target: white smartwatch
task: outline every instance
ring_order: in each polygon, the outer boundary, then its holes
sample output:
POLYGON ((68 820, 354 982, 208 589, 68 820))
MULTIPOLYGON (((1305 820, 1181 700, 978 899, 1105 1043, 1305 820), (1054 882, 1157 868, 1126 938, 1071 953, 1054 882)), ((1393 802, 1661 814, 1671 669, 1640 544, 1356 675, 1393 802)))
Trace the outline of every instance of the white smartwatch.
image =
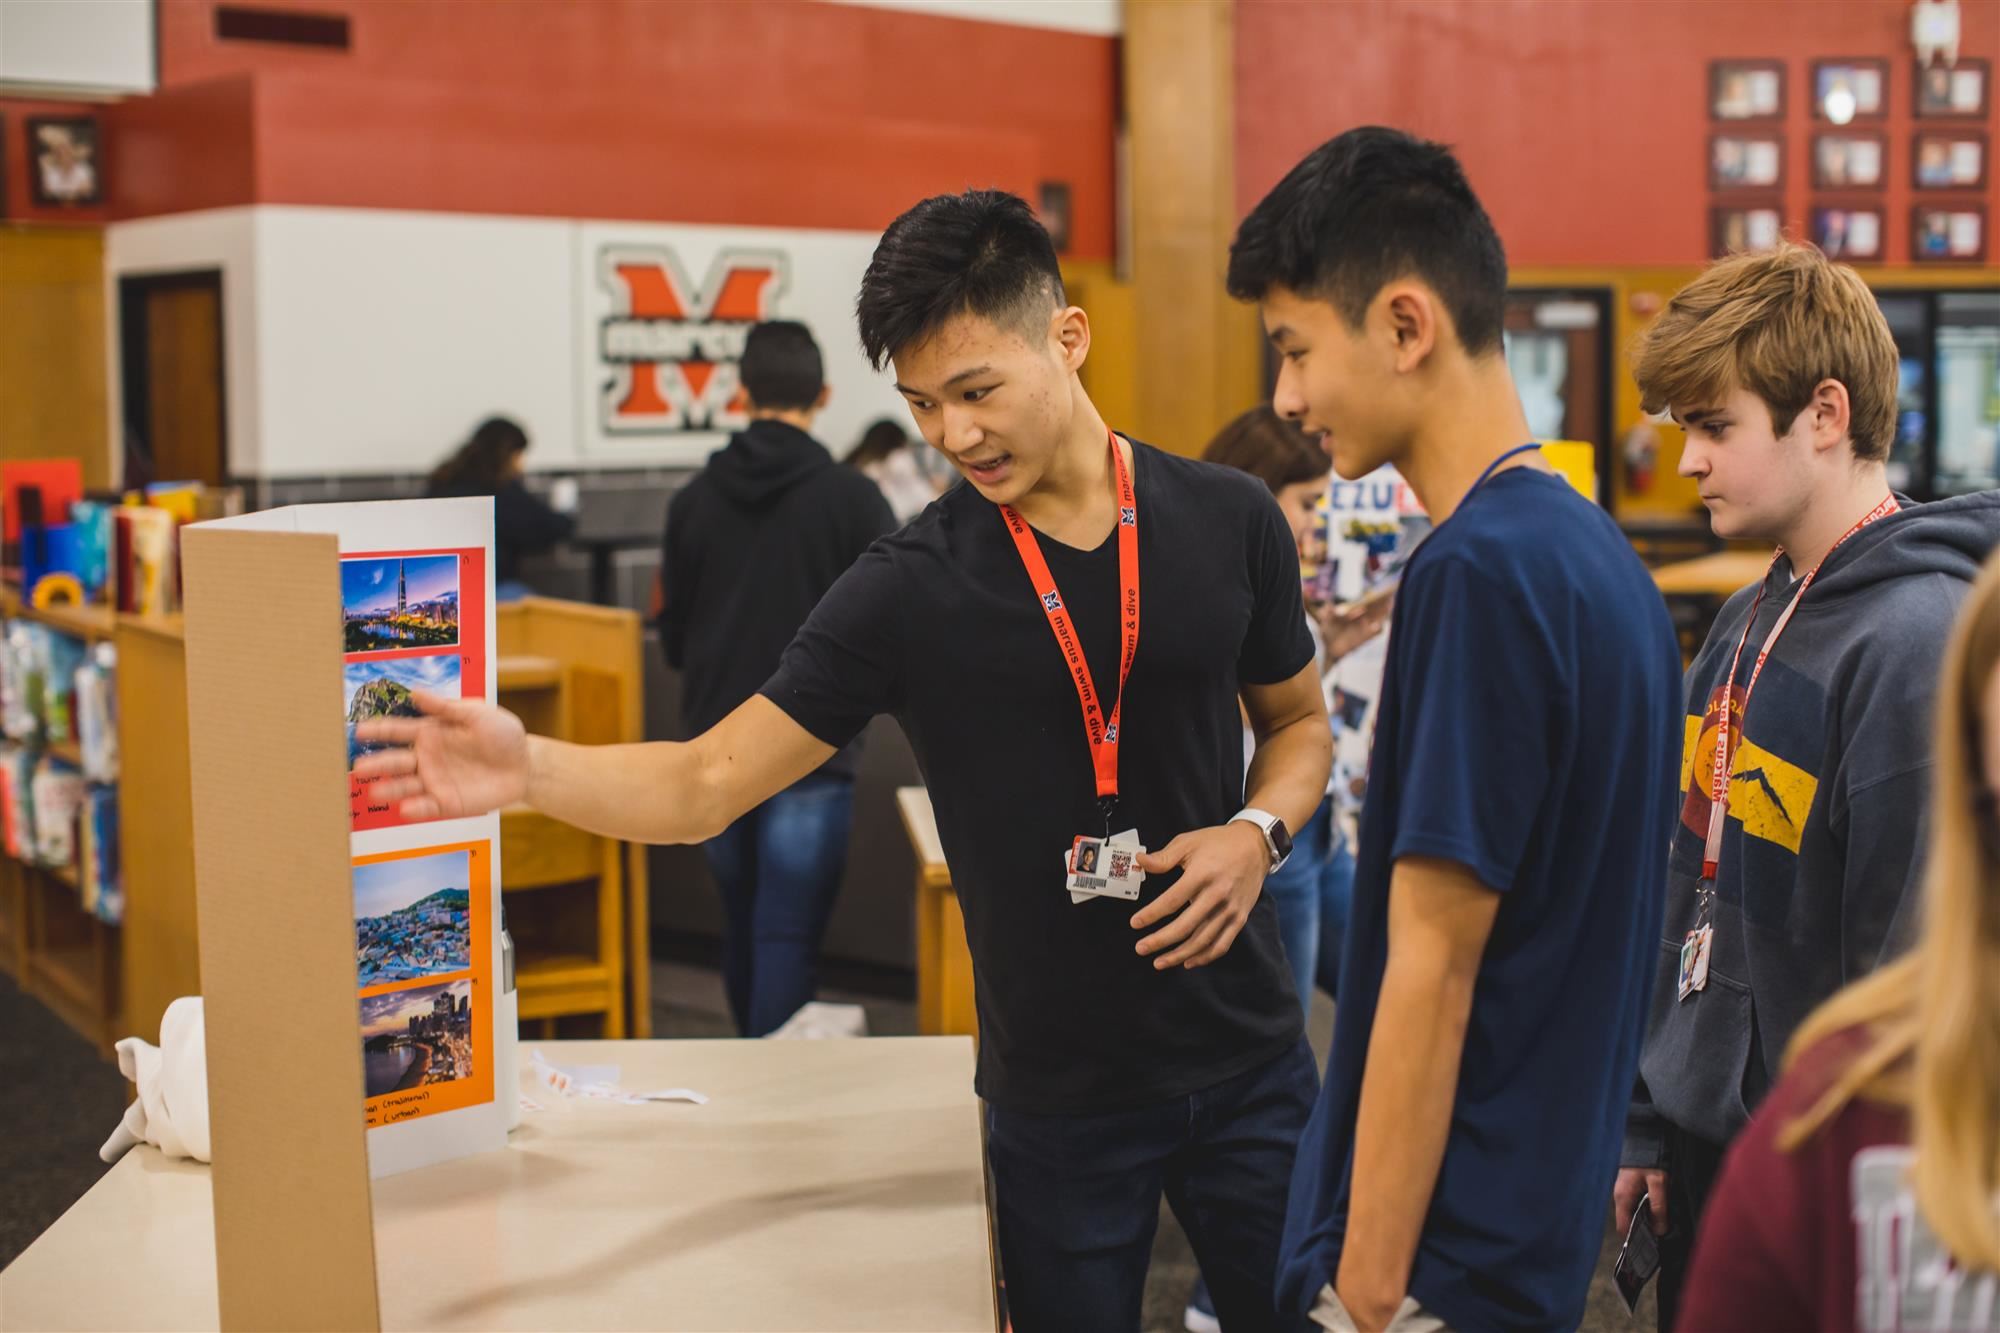
POLYGON ((1241 821, 1250 823, 1259 829, 1264 838, 1271 863, 1266 873, 1275 873, 1289 858, 1293 849, 1292 837, 1283 820, 1275 815, 1257 808, 1245 808, 1232 817, 1229 822, 1241 821))

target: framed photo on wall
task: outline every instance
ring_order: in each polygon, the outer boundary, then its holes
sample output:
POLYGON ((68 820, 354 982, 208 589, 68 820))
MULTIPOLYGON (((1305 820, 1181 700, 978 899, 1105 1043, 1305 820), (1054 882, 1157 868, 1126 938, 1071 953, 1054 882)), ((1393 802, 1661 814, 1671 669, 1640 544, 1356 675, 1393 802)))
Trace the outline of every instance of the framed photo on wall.
POLYGON ((1915 115, 1920 118, 1978 118, 1987 115, 1991 102, 1991 63, 1981 58, 1966 57, 1958 60, 1954 66, 1917 67, 1915 73, 1915 115))
POLYGON ((1879 132, 1865 131, 1837 131, 1816 134, 1813 139, 1812 181, 1816 189, 1882 189, 1886 173, 1887 136, 1879 132))
POLYGON ((1755 189, 1768 191, 1783 187, 1784 140, 1779 134, 1713 134, 1710 139, 1710 185, 1717 190, 1755 189))
POLYGON ((1710 63, 1709 97, 1711 118, 1720 121, 1749 121, 1782 119, 1784 107, 1785 65, 1780 60, 1717 60, 1710 63))
POLYGON ((31 198, 41 207, 85 207, 98 205, 102 199, 98 128, 95 118, 84 116, 63 117, 33 117, 26 120, 31 198))
POLYGON ((1917 190, 1976 190, 1985 188, 1988 177, 1988 138, 1978 130, 1918 130, 1913 139, 1913 183, 1917 190))
POLYGON ((1037 215, 1050 234, 1053 247, 1059 255, 1069 252, 1071 238, 1071 191, 1068 182, 1044 181, 1039 184, 1037 215))
POLYGON ((1884 256, 1884 212, 1878 208, 1817 207, 1812 211, 1811 226, 1812 240, 1829 258, 1854 262, 1880 261, 1884 256))
POLYGON ((1953 204, 1941 206, 1919 205, 1913 211, 1911 238, 1911 259, 1923 263, 1984 262, 1987 251, 1986 231, 1987 213, 1984 205, 1953 204))
POLYGON ((1817 60, 1812 65, 1812 117, 1841 126, 1854 121, 1875 121, 1885 117, 1890 64, 1886 59, 1860 58, 1817 60))
POLYGON ((1775 248, 1782 239, 1782 210, 1776 202, 1761 202, 1757 204, 1737 206, 1718 206, 1711 209, 1711 253, 1714 258, 1723 258, 1733 254, 1761 252, 1775 248))

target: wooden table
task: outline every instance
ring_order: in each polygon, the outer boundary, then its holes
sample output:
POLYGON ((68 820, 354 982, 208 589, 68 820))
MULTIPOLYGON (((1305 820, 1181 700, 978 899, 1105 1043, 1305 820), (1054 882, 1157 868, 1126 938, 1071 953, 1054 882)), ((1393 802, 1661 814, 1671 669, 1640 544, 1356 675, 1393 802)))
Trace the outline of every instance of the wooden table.
POLYGON ((1734 549, 1653 569, 1655 583, 1668 604, 1684 663, 1692 663, 1725 602, 1743 587, 1761 581, 1768 569, 1772 552, 1734 549))
MULTIPOLYGON (((384 1329, 994 1330, 997 1320, 978 1103, 972 1089, 972 1045, 961 1038, 806 1042, 698 1041, 526 1043, 561 1065, 616 1063, 629 1090, 689 1085, 710 1095, 710 1105, 569 1103, 538 1093, 547 1110, 528 1114, 504 1150, 375 1181, 376 1258, 384 1329)), ((129 1154, 0 1277, 0 1330, 216 1329, 218 1317, 208 1168, 140 1148, 129 1154)))
POLYGON ((1758 582, 1764 577, 1771 560, 1771 552, 1729 550, 1691 560, 1663 566, 1652 571, 1654 579, 1662 594, 1669 597, 1702 597, 1725 600, 1743 587, 1758 582))
POLYGON ((919 1030, 927 1035, 977 1035, 973 972, 963 920, 941 844, 934 811, 924 786, 898 788, 897 802, 918 863, 916 882, 917 923, 916 940, 919 1030))

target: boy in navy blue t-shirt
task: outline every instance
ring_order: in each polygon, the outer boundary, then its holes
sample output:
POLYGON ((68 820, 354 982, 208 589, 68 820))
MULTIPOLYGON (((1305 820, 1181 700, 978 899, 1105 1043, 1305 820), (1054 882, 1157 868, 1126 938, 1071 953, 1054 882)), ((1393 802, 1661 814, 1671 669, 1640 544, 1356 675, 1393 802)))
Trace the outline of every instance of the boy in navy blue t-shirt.
POLYGON ((1492 225, 1448 150, 1396 131, 1369 127, 1344 134, 1311 153, 1245 219, 1231 252, 1230 292, 1258 304, 1281 363, 1274 406, 1325 439, 1340 475, 1356 478, 1387 462, 1400 469, 1438 525, 1403 575, 1378 717, 1332 1052, 1322 1093, 1298 1152, 1281 1261, 1279 1302, 1330 1329, 1542 1329, 1579 1323, 1603 1228, 1646 1011, 1679 749, 1679 656, 1662 600, 1611 519, 1553 474, 1534 447, 1501 349, 1506 260, 1492 225))

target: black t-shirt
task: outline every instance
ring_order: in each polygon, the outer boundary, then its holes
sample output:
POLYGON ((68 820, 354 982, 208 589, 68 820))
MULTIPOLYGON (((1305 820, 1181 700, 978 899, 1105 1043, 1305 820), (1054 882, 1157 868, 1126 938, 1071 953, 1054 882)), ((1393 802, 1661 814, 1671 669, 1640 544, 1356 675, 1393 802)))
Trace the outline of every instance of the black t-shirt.
MULTIPOLYGON (((1202 969, 1158 971, 1134 950, 1142 934, 1128 924, 1140 904, 1110 898, 1070 902, 1060 860, 1076 835, 1104 832, 1078 696, 1032 584, 996 506, 963 483, 900 531, 879 541, 828 591, 761 692, 821 741, 843 746, 878 712, 897 716, 925 774, 967 929, 981 1026, 977 1088, 988 1101, 1015 1111, 1078 1114, 1133 1108, 1210 1086, 1280 1055, 1302 1029, 1271 903, 1262 898, 1226 957, 1202 969)), ((1121 712, 1120 801, 1111 832, 1136 827, 1145 846, 1158 850, 1180 833, 1226 822, 1242 805, 1244 773, 1238 687, 1288 680, 1311 662, 1295 544, 1269 491, 1248 475, 1133 444, 1140 555, 1140 637, 1121 712)), ((1038 538, 1083 644, 1093 680, 1108 701, 1116 692, 1119 640, 1116 531, 1092 552, 1038 538)), ((1146 879, 1141 905, 1176 883, 1178 872, 1146 879)))

